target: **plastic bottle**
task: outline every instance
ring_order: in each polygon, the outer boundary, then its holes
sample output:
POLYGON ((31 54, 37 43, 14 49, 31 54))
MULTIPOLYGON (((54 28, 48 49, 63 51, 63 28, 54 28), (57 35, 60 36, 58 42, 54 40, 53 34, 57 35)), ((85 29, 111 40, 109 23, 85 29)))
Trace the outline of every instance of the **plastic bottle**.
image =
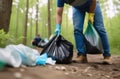
POLYGON ((1 61, 0 62, 0 70, 3 70, 5 66, 5 63, 1 61))

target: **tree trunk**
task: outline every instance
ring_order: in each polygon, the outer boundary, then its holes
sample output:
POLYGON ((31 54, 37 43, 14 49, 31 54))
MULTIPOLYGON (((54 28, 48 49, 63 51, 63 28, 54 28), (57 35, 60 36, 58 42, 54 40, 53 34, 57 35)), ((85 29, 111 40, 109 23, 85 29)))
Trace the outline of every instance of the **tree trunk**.
POLYGON ((25 25, 23 29, 24 29, 24 35, 23 33, 24 39, 23 40, 23 44, 26 45, 27 41, 27 28, 28 18, 28 14, 29 4, 29 0, 27 0, 26 3, 26 10, 25 21, 25 25))
POLYGON ((36 36, 38 33, 38 13, 39 11, 38 12, 39 7, 38 3, 39 5, 38 0, 36 2, 36 36))
POLYGON ((19 4, 18 2, 17 8, 16 12, 17 10, 16 15, 16 35, 15 33, 16 37, 17 37, 19 24, 18 25, 19 21, 19 4))
POLYGON ((9 30, 10 19, 12 6, 12 0, 0 0, 0 29, 4 29, 5 32, 8 32, 9 30))
POLYGON ((48 0, 48 39, 50 37, 51 33, 51 18, 50 5, 50 0, 48 0))
MULTIPOLYGON (((32 39, 32 35, 33 23, 32 21, 34 20, 31 18, 30 27, 31 25, 30 30, 30 39, 32 39)), ((31 14, 31 16, 32 16, 32 15, 31 14)))

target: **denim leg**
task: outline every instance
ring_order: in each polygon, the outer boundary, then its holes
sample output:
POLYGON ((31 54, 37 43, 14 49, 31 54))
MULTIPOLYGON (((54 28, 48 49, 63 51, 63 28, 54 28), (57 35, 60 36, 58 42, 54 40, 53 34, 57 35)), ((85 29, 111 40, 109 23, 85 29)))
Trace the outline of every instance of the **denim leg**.
POLYGON ((111 55, 110 52, 109 54, 110 50, 108 39, 107 34, 104 27, 103 19, 101 9, 99 4, 97 1, 96 7, 94 19, 94 26, 100 36, 102 42, 104 53, 103 51, 103 56, 111 56, 111 55))
POLYGON ((84 47, 83 36, 81 33, 83 32, 83 26, 84 22, 85 12, 80 11, 78 8, 73 7, 73 20, 74 30, 74 34, 76 46, 78 52, 78 56, 80 54, 85 55, 85 51, 84 47))

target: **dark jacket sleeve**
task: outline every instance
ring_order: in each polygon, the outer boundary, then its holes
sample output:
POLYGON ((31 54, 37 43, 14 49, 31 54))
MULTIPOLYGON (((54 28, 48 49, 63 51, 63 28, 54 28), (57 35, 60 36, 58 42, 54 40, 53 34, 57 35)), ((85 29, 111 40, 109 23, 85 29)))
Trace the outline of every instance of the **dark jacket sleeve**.
POLYGON ((64 7, 64 5, 65 1, 63 0, 57 0, 57 7, 64 7))

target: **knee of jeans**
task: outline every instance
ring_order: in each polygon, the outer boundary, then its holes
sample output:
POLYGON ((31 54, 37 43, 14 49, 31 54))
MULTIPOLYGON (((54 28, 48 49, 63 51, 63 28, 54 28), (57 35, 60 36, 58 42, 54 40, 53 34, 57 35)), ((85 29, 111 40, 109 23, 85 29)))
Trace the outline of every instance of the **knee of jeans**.
POLYGON ((98 23, 97 25, 96 23, 94 24, 95 28, 99 34, 103 34, 107 32, 106 31, 103 24, 98 23))
POLYGON ((98 29, 98 33, 101 37, 102 36, 106 35, 106 32, 104 28, 102 29, 98 29))
POLYGON ((74 30, 74 34, 78 34, 83 32, 83 30, 81 29, 75 28, 74 30))

